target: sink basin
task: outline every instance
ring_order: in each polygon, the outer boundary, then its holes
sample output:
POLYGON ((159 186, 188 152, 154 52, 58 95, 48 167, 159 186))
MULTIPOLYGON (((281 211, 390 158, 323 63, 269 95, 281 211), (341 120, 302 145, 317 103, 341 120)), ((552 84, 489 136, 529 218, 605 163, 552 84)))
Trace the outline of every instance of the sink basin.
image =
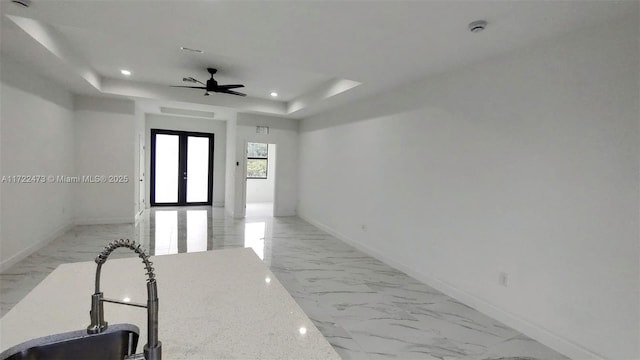
POLYGON ((0 359, 5 360, 61 360, 76 359, 99 360, 123 360, 125 356, 135 354, 139 335, 139 327, 129 324, 110 325, 102 334, 87 334, 87 330, 81 330, 48 336, 27 341, 8 349, 0 354, 0 359))

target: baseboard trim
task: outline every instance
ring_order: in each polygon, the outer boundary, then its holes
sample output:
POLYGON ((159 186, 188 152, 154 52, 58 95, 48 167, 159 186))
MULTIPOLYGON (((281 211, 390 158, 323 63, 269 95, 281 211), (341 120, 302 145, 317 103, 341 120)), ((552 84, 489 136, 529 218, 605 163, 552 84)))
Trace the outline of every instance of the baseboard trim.
POLYGON ((49 243, 70 230, 74 227, 74 223, 70 221, 70 222, 61 226, 52 232, 47 235, 42 235, 40 240, 28 247, 22 250, 9 258, 5 260, 0 262, 0 273, 4 273, 8 269, 14 265, 40 249, 45 246, 49 243))
POLYGON ((95 218, 75 219, 75 225, 94 225, 115 224, 128 224, 135 223, 135 218, 127 217, 115 217, 111 218, 95 218))
POLYGON ((315 220, 298 210, 298 217, 365 253, 372 256, 422 282, 501 322, 547 346, 575 360, 603 360, 607 358, 552 332, 539 325, 525 319, 517 315, 499 308, 487 301, 442 280, 420 273, 409 267, 390 258, 386 255, 333 229, 325 224, 315 220))

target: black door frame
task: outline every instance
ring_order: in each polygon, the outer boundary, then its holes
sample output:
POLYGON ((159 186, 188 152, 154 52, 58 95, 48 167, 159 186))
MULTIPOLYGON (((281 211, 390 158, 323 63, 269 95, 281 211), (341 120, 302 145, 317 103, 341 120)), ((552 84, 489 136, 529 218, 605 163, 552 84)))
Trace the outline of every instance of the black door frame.
POLYGON ((213 177, 214 163, 213 159, 214 149, 214 141, 215 135, 212 133, 208 133, 160 129, 151 129, 151 148, 150 181, 150 206, 184 206, 207 205, 212 205, 213 199, 213 177), (178 201, 175 203, 156 203, 155 198, 155 192, 156 138, 156 134, 171 135, 175 135, 179 136, 179 155, 178 178, 178 201), (187 161, 187 140, 188 136, 205 137, 209 138, 209 160, 208 183, 208 201, 204 202, 186 202, 187 185, 186 178, 188 176, 187 161))

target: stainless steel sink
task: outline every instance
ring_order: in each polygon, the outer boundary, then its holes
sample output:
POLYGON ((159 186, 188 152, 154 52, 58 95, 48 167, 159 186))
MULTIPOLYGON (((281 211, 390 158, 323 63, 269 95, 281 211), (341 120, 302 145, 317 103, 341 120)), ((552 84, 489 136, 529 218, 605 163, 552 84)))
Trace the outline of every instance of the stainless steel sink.
POLYGON ((75 359, 98 360, 122 360, 127 356, 135 354, 139 335, 139 327, 129 324, 112 324, 103 332, 96 334, 87 334, 87 330, 81 330, 48 336, 31 340, 15 346, 4 351, 0 356, 1 360, 64 360, 75 359))

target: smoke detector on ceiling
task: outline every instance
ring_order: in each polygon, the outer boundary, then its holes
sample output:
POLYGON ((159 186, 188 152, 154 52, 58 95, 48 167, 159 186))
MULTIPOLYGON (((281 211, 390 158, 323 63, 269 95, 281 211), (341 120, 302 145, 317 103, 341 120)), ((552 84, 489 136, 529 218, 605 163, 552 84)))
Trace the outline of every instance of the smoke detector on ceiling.
POLYGON ((30 7, 31 3, 31 0, 11 0, 11 2, 22 7, 26 8, 30 7))
POLYGON ((470 23, 468 27, 469 27, 469 30, 473 33, 477 33, 482 31, 485 30, 485 29, 487 25, 487 21, 483 20, 478 20, 470 23))

